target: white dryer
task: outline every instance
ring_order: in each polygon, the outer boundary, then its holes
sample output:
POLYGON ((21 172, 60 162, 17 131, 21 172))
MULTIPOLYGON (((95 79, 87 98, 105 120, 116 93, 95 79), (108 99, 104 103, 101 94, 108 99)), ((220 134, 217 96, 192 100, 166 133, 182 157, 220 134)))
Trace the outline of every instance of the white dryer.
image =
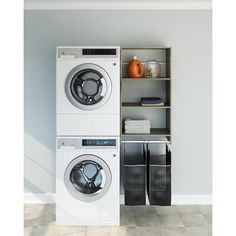
POLYGON ((109 136, 119 136, 120 132, 120 47, 57 47, 57 131, 57 135, 76 135, 109 136))
POLYGON ((119 138, 115 137, 102 137, 98 138, 84 137, 65 137, 57 139, 56 166, 56 218, 57 224, 88 226, 119 226, 120 222, 120 204, 119 199, 120 177, 120 167, 119 138))

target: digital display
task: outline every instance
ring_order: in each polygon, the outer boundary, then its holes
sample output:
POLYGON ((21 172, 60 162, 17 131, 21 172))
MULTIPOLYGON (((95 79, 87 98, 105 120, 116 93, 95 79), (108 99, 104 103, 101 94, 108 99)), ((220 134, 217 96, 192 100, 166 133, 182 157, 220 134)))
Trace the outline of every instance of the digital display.
POLYGON ((116 146, 116 140, 114 139, 102 139, 104 140, 100 139, 97 140, 93 139, 83 139, 82 142, 82 146, 116 146))
POLYGON ((106 48, 108 49, 83 49, 82 51, 82 55, 116 55, 116 49, 112 49, 106 48))

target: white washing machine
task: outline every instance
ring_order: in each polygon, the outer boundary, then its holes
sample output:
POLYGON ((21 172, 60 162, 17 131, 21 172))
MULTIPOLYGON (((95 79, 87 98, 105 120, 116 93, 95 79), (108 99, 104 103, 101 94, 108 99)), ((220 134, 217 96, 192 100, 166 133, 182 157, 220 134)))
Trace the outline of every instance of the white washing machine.
POLYGON ((109 136, 119 136, 120 132, 120 47, 57 47, 57 135, 76 135, 109 136))
POLYGON ((98 138, 84 137, 65 137, 57 139, 56 166, 56 218, 57 224, 69 225, 92 226, 119 226, 120 222, 120 204, 119 199, 120 177, 120 163, 119 142, 119 138, 115 137, 102 137, 98 138))

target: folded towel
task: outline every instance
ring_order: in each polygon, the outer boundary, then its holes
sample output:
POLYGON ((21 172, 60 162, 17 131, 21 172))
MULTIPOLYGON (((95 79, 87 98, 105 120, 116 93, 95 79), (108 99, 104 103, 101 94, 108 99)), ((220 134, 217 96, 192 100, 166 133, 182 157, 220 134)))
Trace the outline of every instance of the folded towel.
POLYGON ((143 97, 141 98, 141 102, 142 106, 144 104, 149 104, 160 105, 164 105, 164 100, 159 97, 143 97))
POLYGON ((125 130, 141 130, 145 129, 146 130, 152 128, 149 126, 145 126, 139 127, 135 126, 137 127, 133 126, 134 127, 125 126, 125 130))
POLYGON ((145 124, 143 125, 147 124, 150 124, 150 121, 126 121, 125 124, 145 124))
POLYGON ((148 134, 150 133, 151 123, 150 125, 150 120, 136 120, 126 119, 125 122, 124 126, 125 130, 125 133, 132 133, 137 134, 139 133, 148 134))
POLYGON ((139 126, 141 125, 137 126, 125 125, 125 133, 150 133, 150 127, 151 129, 150 125, 148 126, 139 126))
POLYGON ((144 125, 147 124, 145 125, 150 125, 150 120, 134 120, 126 119, 125 122, 125 124, 128 124, 126 125, 131 124, 144 125))
POLYGON ((125 133, 130 134, 128 133, 133 134, 131 133, 138 134, 150 134, 150 130, 125 130, 125 133))
POLYGON ((143 97, 142 96, 141 101, 150 102, 163 102, 163 99, 159 97, 143 97))
POLYGON ((165 104, 163 103, 155 103, 149 104, 145 103, 141 103, 142 106, 151 106, 149 107, 154 106, 162 106, 165 104))
POLYGON ((151 125, 150 122, 148 123, 125 123, 125 126, 138 127, 143 126, 141 127, 146 126, 144 127, 149 126, 151 125))
POLYGON ((130 133, 141 134, 145 133, 150 134, 150 130, 138 130, 130 131, 132 130, 128 130, 124 132, 126 133, 130 133))
POLYGON ((125 130, 149 130, 150 129, 150 125, 149 127, 129 127, 125 126, 125 130))
POLYGON ((125 122, 148 122, 151 120, 139 119, 135 119, 137 120, 131 119, 125 119, 125 122))

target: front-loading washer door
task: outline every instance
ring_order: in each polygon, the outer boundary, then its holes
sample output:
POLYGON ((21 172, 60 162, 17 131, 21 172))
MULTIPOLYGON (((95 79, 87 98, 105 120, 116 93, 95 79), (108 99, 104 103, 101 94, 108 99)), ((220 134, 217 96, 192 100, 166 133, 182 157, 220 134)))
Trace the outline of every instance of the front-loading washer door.
POLYGON ((112 178, 111 171, 107 165, 102 159, 97 156, 89 154, 85 154, 77 157, 69 163, 65 171, 64 178, 65 185, 70 194, 76 198, 80 200, 88 202, 96 200, 104 196, 109 189, 111 184, 112 178))
POLYGON ((67 97, 72 104, 78 108, 84 110, 96 110, 102 106, 106 103, 110 96, 112 87, 110 78, 106 71, 101 67, 95 64, 89 63, 85 63, 80 65, 79 65, 72 69, 68 75, 66 79, 65 86, 65 92, 67 97))

